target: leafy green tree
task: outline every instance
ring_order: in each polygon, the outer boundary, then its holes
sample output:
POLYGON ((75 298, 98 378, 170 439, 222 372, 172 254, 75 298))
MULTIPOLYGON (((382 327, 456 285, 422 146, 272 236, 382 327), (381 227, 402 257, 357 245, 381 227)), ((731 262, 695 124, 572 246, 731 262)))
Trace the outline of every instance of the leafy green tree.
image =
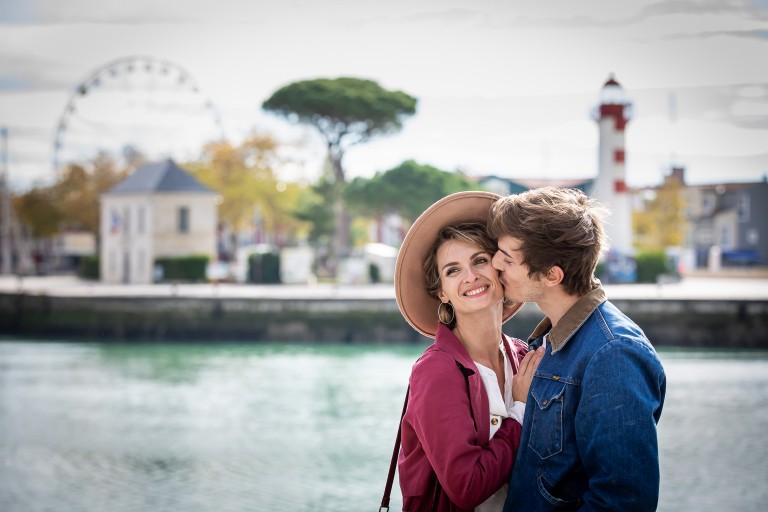
POLYGON ((356 178, 348 185, 347 199, 351 206, 365 215, 376 217, 395 212, 411 223, 427 208, 437 200, 449 194, 460 191, 482 189, 479 185, 459 173, 441 170, 429 165, 419 164, 411 159, 387 171, 377 173, 372 179, 356 178))
POLYGON ((316 183, 304 189, 293 213, 296 218, 307 223, 310 227, 308 235, 309 241, 317 246, 328 246, 334 231, 334 224, 332 204, 334 183, 333 178, 326 173, 322 174, 316 183))
POLYGON ((333 205, 334 223, 334 233, 331 249, 332 261, 349 247, 349 216, 344 206, 344 188, 347 182, 343 164, 343 158, 346 150, 353 145, 365 142, 375 137, 386 135, 399 131, 405 118, 415 113, 417 100, 404 92, 386 90, 374 81, 347 77, 334 79, 318 79, 295 82, 281 88, 262 104, 263 109, 285 118, 291 122, 306 124, 315 127, 327 144, 328 158, 334 172, 333 205))

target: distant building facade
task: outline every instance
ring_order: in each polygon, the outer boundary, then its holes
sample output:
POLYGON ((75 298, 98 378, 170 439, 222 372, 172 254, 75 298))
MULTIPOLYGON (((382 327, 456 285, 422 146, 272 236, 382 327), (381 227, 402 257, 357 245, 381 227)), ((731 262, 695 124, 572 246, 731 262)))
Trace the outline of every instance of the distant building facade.
POLYGON ((100 270, 101 280, 108 283, 143 284, 153 282, 155 277, 155 259, 162 257, 174 257, 204 254, 215 260, 216 253, 217 207, 218 194, 202 184, 171 160, 141 166, 134 173, 101 196, 100 259, 100 270))
MULTIPOLYGON (((673 181, 679 185, 680 201, 673 201, 673 197, 667 197, 664 206, 669 209, 674 206, 680 209, 679 218, 683 220, 683 237, 679 247, 686 256, 685 267, 691 269, 706 269, 717 270, 723 267, 768 266, 768 177, 761 182, 721 183, 690 185, 685 183, 685 169, 677 165, 665 178, 664 183, 655 187, 642 187, 633 190, 635 211, 647 209, 650 202, 658 199, 663 189, 673 181)), ((673 225, 664 227, 672 230, 673 225)))
POLYGON ((768 180, 755 183, 728 183, 686 186, 685 190, 689 225, 687 244, 693 249, 697 268, 720 266, 726 267, 766 265, 768 254, 768 180), (720 257, 720 262, 711 260, 720 257))

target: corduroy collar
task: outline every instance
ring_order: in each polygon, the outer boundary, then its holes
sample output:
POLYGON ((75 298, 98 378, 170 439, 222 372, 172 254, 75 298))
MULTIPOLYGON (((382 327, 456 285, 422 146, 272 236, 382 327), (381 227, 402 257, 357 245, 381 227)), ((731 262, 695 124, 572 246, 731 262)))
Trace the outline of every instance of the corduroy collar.
POLYGON ((554 328, 552 326, 551 321, 548 317, 541 321, 529 338, 529 343, 544 336, 549 331, 548 343, 552 346, 551 352, 555 353, 564 347, 567 342, 591 315, 606 299, 605 293, 600 285, 583 296, 566 312, 554 328))

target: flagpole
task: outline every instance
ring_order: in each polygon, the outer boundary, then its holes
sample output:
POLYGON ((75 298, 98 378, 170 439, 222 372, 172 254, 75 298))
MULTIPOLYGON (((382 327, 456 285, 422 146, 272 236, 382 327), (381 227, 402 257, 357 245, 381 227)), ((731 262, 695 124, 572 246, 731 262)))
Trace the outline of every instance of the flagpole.
POLYGON ((0 274, 7 275, 12 274, 12 263, 10 218, 11 214, 10 193, 8 163, 8 127, 0 127, 0 153, 1 157, 0 164, 0 216, 2 217, 0 221, 0 242, 2 246, 2 265, 0 268, 0 274))

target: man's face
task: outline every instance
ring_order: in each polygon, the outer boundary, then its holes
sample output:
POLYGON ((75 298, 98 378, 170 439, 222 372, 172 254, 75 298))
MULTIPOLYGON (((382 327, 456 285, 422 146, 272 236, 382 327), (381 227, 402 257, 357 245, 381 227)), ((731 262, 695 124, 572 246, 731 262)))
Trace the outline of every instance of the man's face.
POLYGON ((503 235, 498 240, 498 249, 492 260, 493 267, 500 272, 500 280, 504 287, 506 298, 514 302, 537 302, 543 298, 546 288, 543 282, 536 276, 532 278, 528 276, 529 269, 523 262, 523 256, 519 249, 521 245, 521 240, 507 235, 503 235))

